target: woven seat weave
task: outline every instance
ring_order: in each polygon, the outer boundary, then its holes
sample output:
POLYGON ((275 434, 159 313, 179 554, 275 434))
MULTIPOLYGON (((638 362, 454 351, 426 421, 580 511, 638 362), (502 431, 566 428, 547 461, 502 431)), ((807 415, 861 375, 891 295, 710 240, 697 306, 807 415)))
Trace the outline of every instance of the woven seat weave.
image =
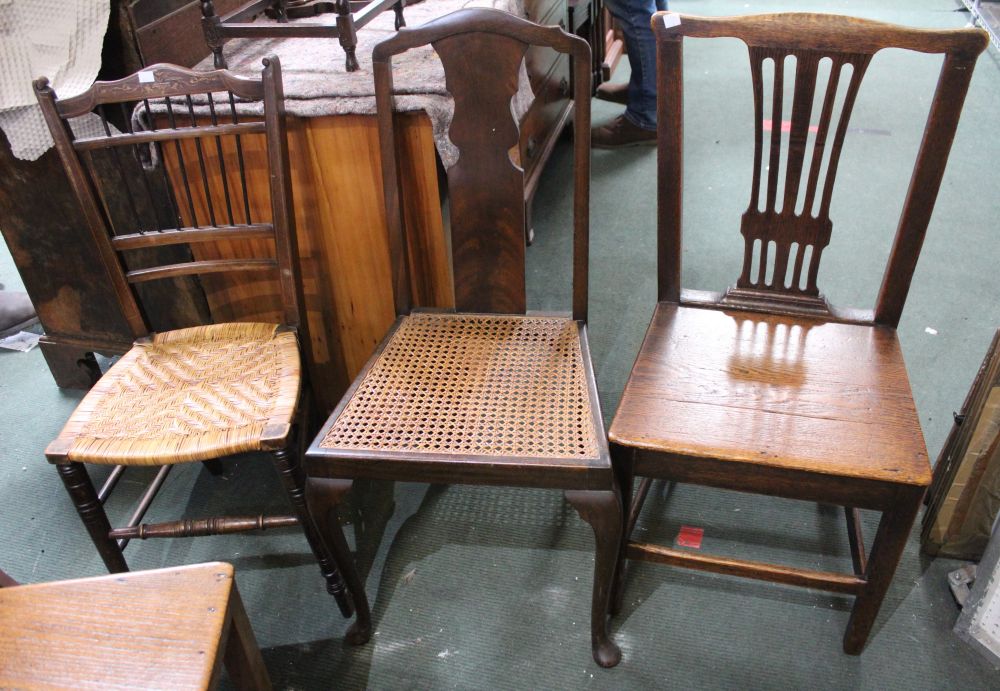
POLYGON ((569 318, 417 313, 404 318, 320 444, 321 448, 414 453, 552 458, 599 458, 599 453, 577 323, 569 318))
POLYGON ((230 454, 262 449, 262 435, 268 425, 289 425, 293 417, 300 386, 300 364, 296 335, 273 324, 233 323, 177 330, 154 335, 149 342, 139 342, 101 378, 81 402, 52 446, 67 450, 69 461, 130 465, 157 465, 213 459, 230 454))

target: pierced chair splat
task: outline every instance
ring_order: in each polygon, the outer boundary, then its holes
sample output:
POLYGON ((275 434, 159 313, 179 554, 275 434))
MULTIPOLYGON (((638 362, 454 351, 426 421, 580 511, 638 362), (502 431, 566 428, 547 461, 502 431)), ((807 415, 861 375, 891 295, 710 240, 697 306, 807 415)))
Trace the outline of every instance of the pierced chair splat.
POLYGON ((858 655, 866 643, 932 474, 896 331, 976 60, 986 45, 986 33, 972 29, 929 31, 833 15, 789 14, 710 18, 660 13, 651 19, 658 47, 658 302, 608 434, 626 505, 625 538, 616 583, 615 605, 621 601, 626 557, 855 595, 843 643, 845 652, 858 655), (819 264, 832 235, 831 197, 852 110, 871 57, 886 47, 943 55, 943 63, 903 210, 874 310, 843 309, 830 305, 818 289, 819 264), (750 204, 742 217, 743 267, 734 287, 721 294, 681 289, 683 112, 683 38, 739 38, 748 46, 754 108, 754 162, 750 204), (631 540, 652 478, 844 506, 854 573, 842 574, 719 557, 631 540), (858 509, 878 510, 882 516, 869 554, 865 554, 858 509), (794 84, 788 145, 780 133, 786 82, 794 84), (831 65, 824 83, 816 77, 824 60, 831 65), (764 63, 773 60, 772 81, 765 79, 764 63), (643 478, 633 499, 632 488, 635 476, 643 478))

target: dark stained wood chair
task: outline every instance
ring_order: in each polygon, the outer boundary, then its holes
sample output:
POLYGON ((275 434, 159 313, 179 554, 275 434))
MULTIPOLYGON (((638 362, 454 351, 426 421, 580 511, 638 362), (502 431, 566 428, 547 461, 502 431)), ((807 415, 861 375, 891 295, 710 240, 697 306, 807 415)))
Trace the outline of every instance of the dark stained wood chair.
MULTIPOLYGON (((558 488, 594 530, 597 545, 591 627, 594 658, 604 667, 618 663, 621 654, 606 631, 610 588, 620 537, 621 507, 612 472, 587 343, 590 84, 588 44, 556 27, 542 27, 494 9, 462 10, 382 42, 374 51, 375 81, 396 309, 399 317, 307 451, 307 492, 311 505, 329 507, 330 518, 323 526, 336 530, 335 509, 356 478, 427 482, 558 488), (575 125, 573 302, 571 315, 526 315, 523 170, 512 157, 518 146, 518 128, 510 104, 518 86, 518 70, 527 50, 556 50, 570 55, 574 63, 575 125), (411 304, 405 226, 402 213, 393 116, 392 57, 429 43, 440 56, 456 109, 449 133, 461 156, 448 173, 456 312, 419 311, 411 304)), ((358 600, 358 622, 368 615, 358 600)), ((353 593, 363 587, 347 582, 353 593)))
POLYGON ((298 338, 308 340, 300 314, 302 298, 298 272, 279 61, 274 57, 265 59, 261 79, 241 78, 224 71, 198 73, 172 65, 156 65, 116 82, 99 82, 78 96, 59 100, 44 77, 35 83, 35 91, 82 212, 79 232, 89 234, 104 261, 92 270, 105 273, 114 287, 136 344, 95 384, 47 450, 109 572, 128 571, 122 548, 131 538, 182 537, 300 525, 344 616, 350 616, 352 607, 337 568, 336 552, 352 568, 346 545, 326 545, 306 508, 301 457, 310 398, 302 377, 298 338), (269 452, 294 508, 295 516, 219 517, 148 525, 139 523, 173 465, 201 461, 218 473, 218 458, 245 452, 269 452), (150 334, 137 287, 151 281, 192 275, 204 279, 222 272, 239 272, 249 280, 262 277, 276 284, 279 323, 224 323, 150 334), (103 505, 126 467, 160 466, 158 473, 126 528, 112 530, 103 505), (246 259, 197 259, 165 265, 137 266, 130 251, 181 244, 196 252, 220 242, 241 243, 257 255, 246 259), (132 179, 122 164, 129 160, 155 164, 168 187, 182 191, 169 219, 142 213, 144 196, 150 194, 146 178, 132 179), (132 226, 109 222, 107 186, 119 186, 115 199, 129 199, 132 226), (270 206, 250 202, 246 182, 255 175, 269 178, 270 206), (71 122, 96 110, 99 115, 98 132, 75 137, 71 122), (260 102, 264 118, 240 122, 234 99, 260 102), (116 466, 102 489, 96 492, 85 463, 116 466), (224 187, 225 208, 213 208, 207 171, 217 166, 221 171, 213 184, 224 187), (266 137, 267 156, 244 157, 244 144, 254 137, 266 137), (150 129, 132 130, 132 103, 140 103, 150 129), (120 107, 126 132, 113 131, 108 122, 108 107, 120 107), (177 170, 165 171, 163 149, 170 145, 183 165, 177 170), (202 98, 200 107, 211 114, 199 119, 193 96, 202 98), (198 161, 197 167, 183 164, 185 155, 198 161))
POLYGON ((235 688, 262 691, 272 687, 234 578, 233 566, 225 563, 207 563, 132 573, 25 585, 0 583, 0 689, 159 688, 186 689, 213 689, 218 685, 223 663, 235 688))
MULTIPOLYGON (((786 14, 707 19, 659 12, 652 21, 658 46, 659 138, 658 181, 658 303, 610 429, 610 441, 627 511, 622 568, 625 557, 856 595, 844 640, 845 652, 861 653, 899 560, 931 473, 896 331, 977 57, 988 42, 980 30, 928 31, 830 15, 786 14), (839 159, 855 97, 872 55, 887 47, 944 55, 942 70, 882 285, 873 312, 830 307, 817 288, 818 265, 831 236, 830 202, 839 159), (736 285, 722 295, 681 289, 682 111, 682 38, 740 38, 748 45, 755 107, 754 173, 750 203, 741 220, 745 261, 736 285), (845 575, 719 557, 633 541, 629 538, 653 478, 845 506, 854 573, 845 575), (765 149, 764 62, 774 61, 773 120, 781 119, 785 57, 796 57, 790 138, 785 152, 777 121, 765 149), (880 510, 881 518, 870 555, 865 555, 857 509, 880 510), (826 86, 817 86, 818 64, 827 58, 832 64, 826 86), (833 112, 839 81, 846 94, 841 113, 833 112), (812 122, 817 128, 810 158, 807 133, 812 122), (779 200, 779 168, 788 170, 779 200), (635 475, 643 478, 634 500, 631 491, 635 475), (826 177, 819 176, 825 151, 829 161, 826 177), (762 189, 767 205, 758 208, 762 189), (804 196, 803 212, 794 210, 804 196)), ((616 602, 620 602, 623 567, 616 580, 616 602)))

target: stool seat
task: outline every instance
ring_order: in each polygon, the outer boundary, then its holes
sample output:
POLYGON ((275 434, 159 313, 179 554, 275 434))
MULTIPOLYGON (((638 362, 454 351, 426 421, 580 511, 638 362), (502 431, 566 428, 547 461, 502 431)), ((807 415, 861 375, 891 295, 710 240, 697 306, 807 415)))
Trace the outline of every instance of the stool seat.
POLYGON ((0 588, 0 687, 87 689, 140 688, 202 689, 215 687, 224 654, 228 665, 243 661, 242 668, 230 667, 230 674, 246 688, 271 688, 236 589, 231 565, 223 563, 206 564, 64 581, 0 588), (239 653, 232 656, 226 642, 241 646, 239 653))

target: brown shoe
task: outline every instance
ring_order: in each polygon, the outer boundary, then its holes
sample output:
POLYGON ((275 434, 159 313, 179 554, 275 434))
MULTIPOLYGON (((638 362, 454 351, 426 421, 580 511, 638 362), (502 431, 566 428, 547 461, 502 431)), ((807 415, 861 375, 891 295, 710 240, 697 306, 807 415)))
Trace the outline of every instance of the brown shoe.
POLYGON ((629 83, 609 83, 607 82, 600 85, 596 91, 596 98, 602 100, 620 104, 627 105, 629 83))
POLYGON ((646 145, 655 145, 657 134, 656 130, 646 130, 633 124, 622 115, 620 115, 609 123, 592 129, 592 148, 616 148, 646 145))

